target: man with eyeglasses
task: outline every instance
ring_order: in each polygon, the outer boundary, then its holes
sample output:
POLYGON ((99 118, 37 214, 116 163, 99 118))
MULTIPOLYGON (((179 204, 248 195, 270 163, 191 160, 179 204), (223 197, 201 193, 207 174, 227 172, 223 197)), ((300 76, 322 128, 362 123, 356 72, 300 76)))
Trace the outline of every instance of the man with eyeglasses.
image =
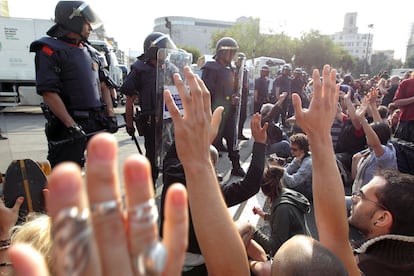
POLYGON ((313 201, 320 242, 340 258, 347 269, 349 275, 414 275, 414 176, 401 173, 394 169, 383 170, 377 171, 369 182, 353 194, 351 214, 347 219, 345 203, 344 189, 333 151, 330 129, 336 112, 336 104, 338 100, 339 88, 335 83, 336 70, 331 70, 329 66, 325 65, 323 72, 324 83, 317 83, 320 74, 316 69, 312 75, 315 82, 315 92, 309 110, 302 110, 299 97, 294 95, 293 100, 297 122, 307 135, 312 148, 313 201), (349 239, 349 227, 348 223, 358 229, 364 236, 364 240, 351 246, 349 239))

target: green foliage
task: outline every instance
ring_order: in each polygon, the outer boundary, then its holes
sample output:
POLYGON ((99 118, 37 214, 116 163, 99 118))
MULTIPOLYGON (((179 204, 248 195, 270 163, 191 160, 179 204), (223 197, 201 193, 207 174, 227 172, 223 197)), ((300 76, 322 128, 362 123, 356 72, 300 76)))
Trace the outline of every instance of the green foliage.
POLYGON ((200 50, 194 47, 186 46, 179 46, 178 48, 182 49, 192 54, 192 63, 196 63, 198 59, 201 55, 201 54, 200 50))
MULTIPOLYGON (((246 54, 248 59, 261 56, 269 56, 283 59, 288 63, 292 63, 292 67, 301 67, 310 73, 314 68, 322 69, 325 64, 329 64, 333 67, 337 68, 338 72, 347 73, 352 73, 355 77, 363 73, 374 75, 381 70, 389 70, 401 67, 401 61, 386 59, 377 63, 373 62, 369 65, 365 60, 360 60, 354 57, 340 46, 335 44, 330 36, 321 34, 318 30, 312 30, 306 33, 303 33, 300 39, 290 37, 283 33, 275 33, 271 30, 267 33, 260 33, 260 19, 249 17, 229 28, 213 34, 210 46, 213 52, 215 52, 215 46, 218 40, 223 37, 228 36, 232 37, 238 42, 240 51, 246 54)), ((406 67, 414 68, 414 57, 409 57, 406 61, 406 67)))

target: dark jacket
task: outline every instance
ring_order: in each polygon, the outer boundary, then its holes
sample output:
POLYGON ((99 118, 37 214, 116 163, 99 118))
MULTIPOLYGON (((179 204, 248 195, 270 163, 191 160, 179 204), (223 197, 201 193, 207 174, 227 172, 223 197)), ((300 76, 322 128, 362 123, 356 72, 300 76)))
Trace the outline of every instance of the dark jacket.
POLYGON ((409 276, 414 276, 414 236, 390 235, 383 235, 364 242, 355 249, 354 252, 357 256, 359 269, 365 276, 376 275, 386 276, 390 275, 409 276))
POLYGON ((311 235, 306 223, 305 216, 310 210, 310 204, 307 198, 299 192, 286 188, 284 188, 281 197, 272 202, 271 209, 269 215, 269 222, 271 230, 270 237, 258 229, 254 234, 254 240, 258 242, 269 255, 273 256, 282 244, 287 240, 296 234, 311 235))
MULTIPOLYGON (((259 191, 263 176, 265 161, 265 144, 258 143, 254 143, 252 153, 252 157, 250 165, 245 177, 240 181, 222 184, 221 188, 225 202, 229 208, 230 207, 241 203, 254 195, 259 191)), ((163 227, 163 212, 166 194, 168 187, 174 183, 178 182, 186 185, 184 170, 176 152, 175 143, 174 143, 167 153, 163 163, 163 188, 161 198, 161 219, 160 232, 162 235, 163 227)), ((187 251, 192 253, 201 254, 200 250, 191 219, 191 213, 190 211, 189 243, 187 251)))

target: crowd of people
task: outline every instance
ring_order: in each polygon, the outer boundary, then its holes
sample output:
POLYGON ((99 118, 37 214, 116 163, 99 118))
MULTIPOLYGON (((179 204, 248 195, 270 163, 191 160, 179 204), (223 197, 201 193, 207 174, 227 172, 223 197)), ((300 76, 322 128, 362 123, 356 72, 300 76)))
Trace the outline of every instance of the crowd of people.
POLYGON ((174 138, 159 169, 156 161, 157 53, 160 48, 176 49, 174 42, 164 33, 150 33, 144 43, 144 52, 134 64, 120 91, 126 95, 126 126, 128 134, 134 137, 136 129, 145 137, 146 156, 133 154, 123 163, 124 179, 119 179, 117 169, 118 144, 112 133, 118 130, 110 96, 112 89, 96 52, 87 44, 87 39, 98 18, 86 2, 80 1, 59 1, 56 7, 56 23, 48 32, 49 36, 33 42, 30 50, 36 52, 37 93, 44 98, 44 110, 47 121, 45 131, 49 144, 48 158, 53 167, 43 194, 46 212, 29 214, 24 223, 17 223, 19 210, 25 198, 17 197, 13 206, 6 206, 0 200, 0 275, 287 275, 414 275, 414 176, 401 169, 398 142, 414 143, 414 74, 405 80, 382 73, 369 81, 355 81, 350 73, 343 76, 328 65, 313 71, 310 82, 299 67, 292 71, 289 65, 284 65, 269 92, 268 67, 263 66, 254 91, 254 111, 250 125, 253 142, 251 161, 247 173, 241 168, 237 141, 243 134, 239 129, 240 95, 234 88, 234 68, 232 64, 239 48, 236 40, 228 36, 218 40, 214 60, 205 64, 201 78, 187 66, 172 75, 182 106, 178 106, 170 90, 163 91, 164 100, 173 122, 174 138), (269 210, 257 205, 252 211, 270 224, 270 234, 244 221, 233 221, 227 208, 246 201, 261 190, 267 198, 269 210), (220 183, 216 167, 220 151, 228 151, 233 175, 239 178, 236 182, 220 183), (156 204, 154 184, 161 172, 163 185, 160 208, 156 204), (318 236, 313 236, 308 226, 309 212, 315 217, 318 236), (86 92, 90 97, 80 98, 86 92))

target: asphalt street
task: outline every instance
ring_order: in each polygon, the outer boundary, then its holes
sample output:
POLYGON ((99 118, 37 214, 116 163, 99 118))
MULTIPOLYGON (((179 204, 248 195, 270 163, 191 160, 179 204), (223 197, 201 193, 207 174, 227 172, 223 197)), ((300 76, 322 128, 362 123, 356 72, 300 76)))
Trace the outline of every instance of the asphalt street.
MULTIPOLYGON (((38 162, 47 161, 47 141, 44 132, 44 125, 46 121, 39 106, 18 106, 16 107, 7 107, 0 111, 0 127, 2 135, 8 138, 7 140, 0 140, 0 172, 4 174, 12 160, 24 159, 28 158, 38 162)), ((265 196, 260 192, 248 201, 228 209, 235 220, 249 221, 255 224, 259 223, 259 217, 253 214, 251 210, 255 206, 263 207, 265 202, 265 196)), ((121 128, 118 132, 114 134, 117 139, 119 146, 118 156, 119 162, 119 171, 121 182, 123 178, 122 167, 123 162, 129 155, 139 153, 134 142, 124 129, 126 128, 121 128)), ((231 168, 231 163, 224 152, 217 163, 217 171, 225 176, 223 181, 236 181, 237 177, 231 176, 230 172, 231 168)), ((242 163, 242 167, 247 170, 250 161, 253 139, 245 141, 240 141, 240 159, 242 163)), ((247 118, 244 130, 244 135, 251 138, 250 125, 250 118, 247 118)), ((124 122, 122 115, 125 107, 121 106, 116 109, 119 124, 124 122)), ((161 175, 157 182, 157 189, 156 194, 158 203, 162 188, 161 175)), ((137 136, 139 143, 145 154, 144 141, 143 137, 137 136)))

